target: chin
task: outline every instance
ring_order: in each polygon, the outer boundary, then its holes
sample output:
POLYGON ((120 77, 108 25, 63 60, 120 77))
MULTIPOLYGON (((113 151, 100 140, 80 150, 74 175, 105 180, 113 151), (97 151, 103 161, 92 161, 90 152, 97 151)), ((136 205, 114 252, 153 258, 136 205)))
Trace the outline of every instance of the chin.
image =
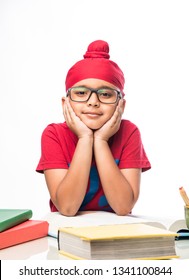
POLYGON ((94 131, 99 129, 103 126, 97 126, 93 125, 95 126, 89 126, 87 127, 94 131))
POLYGON ((85 123, 87 127, 91 129, 92 130, 96 130, 100 129, 103 125, 104 124, 98 124, 92 123, 94 124, 90 123, 85 123))

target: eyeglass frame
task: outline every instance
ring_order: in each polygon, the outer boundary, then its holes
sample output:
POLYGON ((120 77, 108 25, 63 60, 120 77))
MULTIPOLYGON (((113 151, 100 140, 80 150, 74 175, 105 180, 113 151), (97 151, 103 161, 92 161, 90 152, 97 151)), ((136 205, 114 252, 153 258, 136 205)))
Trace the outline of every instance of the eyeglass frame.
POLYGON ((74 102, 82 103, 87 102, 90 98, 92 94, 92 93, 96 93, 98 99, 100 103, 107 104, 115 104, 118 100, 119 97, 121 99, 123 97, 121 91, 118 91, 117 89, 106 87, 102 88, 104 87, 97 89, 95 89, 83 86, 78 86, 76 87, 72 87, 67 90, 67 96, 70 96, 70 99, 74 102), (78 87, 85 88, 91 91, 87 100, 83 101, 78 101, 74 100, 71 98, 71 94, 70 93, 71 89, 78 88, 80 88, 78 87), (100 101, 99 96, 98 91, 102 89, 108 89, 113 90, 117 92, 117 97, 115 102, 112 102, 108 103, 100 101))

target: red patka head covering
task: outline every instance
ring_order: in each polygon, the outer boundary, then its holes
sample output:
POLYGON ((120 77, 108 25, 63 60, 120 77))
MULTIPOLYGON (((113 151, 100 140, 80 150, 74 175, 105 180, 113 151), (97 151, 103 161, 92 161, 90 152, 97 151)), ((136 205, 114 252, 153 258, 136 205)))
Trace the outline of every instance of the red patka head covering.
POLYGON ((91 43, 88 47, 83 59, 74 64, 70 69, 67 74, 65 83, 66 85, 66 91, 75 84, 80 81, 86 79, 91 78, 100 79, 108 82, 114 85, 123 93, 124 85, 125 81, 123 72, 116 63, 110 60, 109 50, 109 46, 107 42, 100 40, 98 40, 91 43))

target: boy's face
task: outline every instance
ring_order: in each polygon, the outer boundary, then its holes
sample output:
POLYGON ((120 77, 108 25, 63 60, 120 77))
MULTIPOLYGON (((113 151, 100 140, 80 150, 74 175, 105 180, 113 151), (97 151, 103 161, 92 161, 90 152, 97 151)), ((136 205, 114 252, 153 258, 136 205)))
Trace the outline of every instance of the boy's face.
MULTIPOLYGON (((118 104, 119 100, 119 97, 117 102, 113 104, 105 104, 100 102, 98 98, 96 93, 92 93, 88 101, 84 102, 78 102, 72 101, 69 96, 69 98, 71 106, 76 114, 87 127, 94 130, 98 129, 104 125, 112 116, 118 104)), ((113 85, 105 81, 97 79, 87 79, 80 81, 72 86, 75 87, 81 86, 94 89, 100 89, 106 87, 107 87, 118 90, 119 91, 120 90, 113 85)))

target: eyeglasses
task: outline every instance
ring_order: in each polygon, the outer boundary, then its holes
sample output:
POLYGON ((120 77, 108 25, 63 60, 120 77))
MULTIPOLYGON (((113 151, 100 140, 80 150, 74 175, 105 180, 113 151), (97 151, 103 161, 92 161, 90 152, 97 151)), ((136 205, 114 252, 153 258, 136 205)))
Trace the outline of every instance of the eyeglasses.
POLYGON ((117 102, 118 98, 122 99, 122 95, 121 92, 115 89, 109 88, 101 88, 96 90, 94 89, 81 86, 77 87, 73 87, 68 89, 67 92, 67 96, 69 95, 71 100, 75 102, 87 102, 90 98, 93 92, 97 94, 98 99, 101 103, 108 104, 113 104, 117 102))

